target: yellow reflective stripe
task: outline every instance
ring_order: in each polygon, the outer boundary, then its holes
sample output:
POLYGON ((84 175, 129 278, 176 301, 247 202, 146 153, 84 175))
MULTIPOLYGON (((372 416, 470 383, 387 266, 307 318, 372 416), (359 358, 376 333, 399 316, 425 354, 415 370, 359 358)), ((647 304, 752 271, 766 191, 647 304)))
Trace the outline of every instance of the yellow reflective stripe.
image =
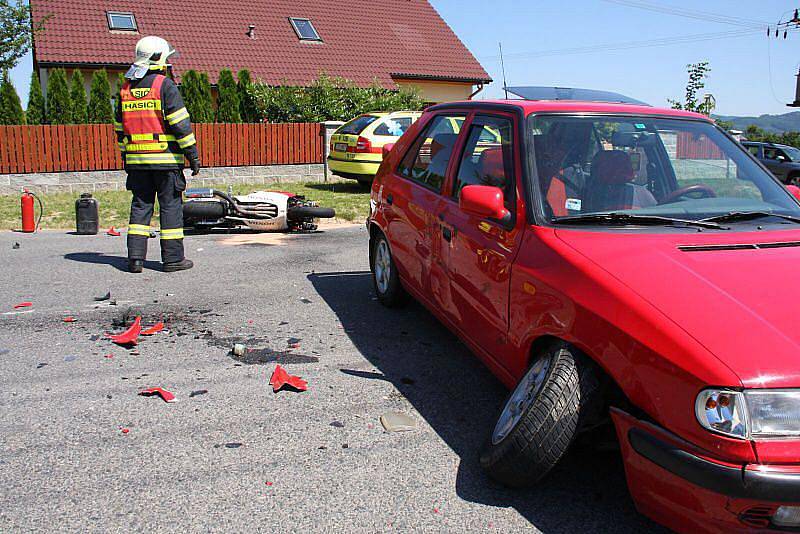
POLYGON ((162 110, 161 99, 142 99, 142 100, 126 101, 122 102, 122 113, 129 112, 162 110))
POLYGON ((149 237, 151 231, 149 226, 145 225, 134 224, 130 224, 128 230, 128 235, 133 235, 144 236, 149 237))
POLYGON ((134 154, 128 153, 126 156, 126 163, 133 164, 182 164, 184 161, 184 156, 181 154, 163 153, 159 154, 134 154))
POLYGON ((114 127, 115 131, 120 132, 124 132, 124 128, 122 123, 120 123, 115 120, 114 123, 114 127))
POLYGON ((184 237, 184 232, 182 227, 177 229, 161 229, 161 240, 181 239, 185 238, 184 237))
POLYGON ((144 141, 154 141, 157 139, 160 141, 176 141, 175 136, 170 134, 131 134, 127 136, 129 140, 133 142, 144 141))
POLYGON ((194 134, 190 132, 190 134, 184 137, 177 140, 178 144, 180 148, 184 149, 191 146, 196 144, 196 139, 194 134))
POLYGON ((166 120, 169 124, 174 125, 184 120, 189 118, 189 114, 186 108, 184 107, 170 114, 165 117, 166 120))
POLYGON ((124 152, 126 151, 126 144, 122 142, 118 142, 118 146, 121 151, 124 152))
POLYGON ((162 152, 166 151, 168 147, 168 143, 132 143, 126 145, 129 152, 162 152))

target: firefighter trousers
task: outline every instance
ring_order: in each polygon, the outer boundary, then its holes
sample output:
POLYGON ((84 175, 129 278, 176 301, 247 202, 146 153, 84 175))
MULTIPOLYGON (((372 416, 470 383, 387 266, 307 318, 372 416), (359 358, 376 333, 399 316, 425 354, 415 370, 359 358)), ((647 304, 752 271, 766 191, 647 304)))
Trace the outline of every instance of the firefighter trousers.
POLYGON ((130 222, 127 236, 128 258, 142 260, 146 259, 147 249, 147 241, 150 236, 150 224, 154 209, 155 198, 158 197, 161 229, 160 241, 161 245, 161 258, 163 263, 181 262, 184 258, 183 231, 183 192, 186 188, 186 182, 182 170, 129 170, 125 187, 133 193, 130 214, 130 222))

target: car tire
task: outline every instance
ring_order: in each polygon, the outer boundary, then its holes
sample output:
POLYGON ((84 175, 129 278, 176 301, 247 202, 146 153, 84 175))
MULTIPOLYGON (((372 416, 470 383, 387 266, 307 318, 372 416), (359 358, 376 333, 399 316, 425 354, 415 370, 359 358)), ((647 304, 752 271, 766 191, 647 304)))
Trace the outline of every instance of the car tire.
POLYGON ((374 288, 379 302, 387 307, 397 307, 406 303, 408 296, 401 284, 388 240, 385 235, 379 232, 374 240, 371 258, 371 269, 373 276, 374 288))
POLYGON ((555 343, 539 352, 523 378, 507 399, 502 412, 481 453, 480 462, 488 476, 504 485, 515 488, 527 487, 535 483, 547 474, 563 456, 575 439, 585 420, 596 415, 601 401, 600 385, 593 362, 565 343, 555 343))

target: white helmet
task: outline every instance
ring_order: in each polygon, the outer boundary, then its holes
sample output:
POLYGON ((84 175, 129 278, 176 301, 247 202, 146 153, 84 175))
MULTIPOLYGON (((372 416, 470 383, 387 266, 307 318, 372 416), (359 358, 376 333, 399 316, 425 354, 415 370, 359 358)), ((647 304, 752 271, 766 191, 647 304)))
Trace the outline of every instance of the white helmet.
POLYGON ((141 79, 151 70, 162 70, 169 66, 168 59, 177 53, 165 39, 155 36, 149 36, 141 39, 137 43, 135 52, 136 58, 134 62, 126 73, 125 77, 132 80, 141 79))

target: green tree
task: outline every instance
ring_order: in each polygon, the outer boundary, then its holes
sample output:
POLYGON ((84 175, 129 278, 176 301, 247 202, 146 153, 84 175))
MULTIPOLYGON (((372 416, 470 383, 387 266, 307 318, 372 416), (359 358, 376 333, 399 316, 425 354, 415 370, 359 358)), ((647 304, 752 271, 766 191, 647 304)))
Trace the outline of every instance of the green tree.
POLYGON ((88 112, 86 94, 84 83, 84 78, 80 70, 76 69, 73 73, 70 92, 72 122, 75 124, 85 124, 88 120, 88 112))
POLYGON ((698 102, 697 93, 705 87, 705 80, 711 71, 708 60, 707 61, 687 65, 688 77, 684 101, 668 99, 673 109, 678 109, 696 112, 703 112, 709 114, 713 109, 706 109, 708 106, 705 101, 698 102))
POLYGON ((25 117, 19 97, 14 86, 11 81, 7 70, 4 70, 0 82, 0 124, 5 125, 16 125, 25 124, 25 117))
POLYGON ((221 123, 242 123, 239 109, 240 105, 239 96, 236 83, 232 73, 229 69, 224 69, 219 73, 218 84, 218 96, 216 116, 216 122, 221 123))
POLYGON ((239 95, 240 109, 240 116, 243 122, 248 123, 254 123, 259 121, 258 110, 252 92, 253 86, 250 70, 243 69, 238 72, 237 77, 237 91, 239 95))
POLYGON ((200 73, 199 86, 199 103, 200 115, 194 122, 213 122, 214 118, 214 114, 213 101, 210 81, 207 73, 204 72, 200 73))
POLYGON ((27 2, 23 0, 17 0, 13 6, 9 0, 0 0, 0 70, 9 70, 15 66, 23 56, 28 53, 32 45, 32 34, 31 27, 36 32, 41 31, 48 16, 32 25, 30 17, 30 9, 27 2))
POLYGON ((33 70, 31 77, 28 101, 28 106, 26 114, 27 123, 33 125, 41 125, 47 123, 45 107, 45 103, 39 78, 37 72, 33 70))
POLYGON ((189 70, 183 74, 180 88, 184 103, 190 115, 192 122, 199 123, 212 122, 213 118, 213 113, 210 84, 206 73, 201 74, 193 70, 189 70))
POLYGON ((113 122, 114 113, 112 108, 109 81, 107 72, 104 68, 93 73, 90 90, 88 110, 88 122, 94 124, 105 124, 113 122))
POLYGON ((51 71, 48 81, 47 90, 47 115, 49 124, 70 124, 72 121, 71 111, 72 107, 71 104, 66 72, 63 68, 56 68, 51 71))

